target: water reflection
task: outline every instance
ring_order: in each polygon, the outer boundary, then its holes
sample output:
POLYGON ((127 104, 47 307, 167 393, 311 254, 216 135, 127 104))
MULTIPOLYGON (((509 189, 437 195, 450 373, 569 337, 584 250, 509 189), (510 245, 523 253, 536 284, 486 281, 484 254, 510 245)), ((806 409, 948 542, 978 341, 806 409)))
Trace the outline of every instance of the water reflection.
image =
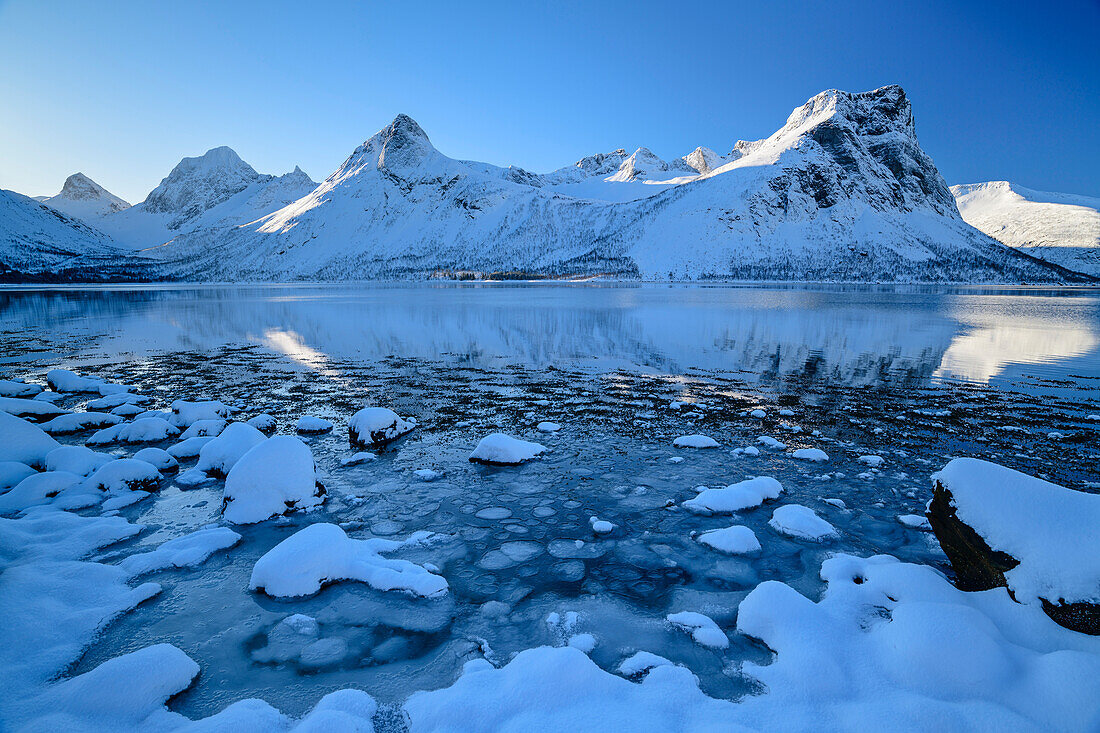
POLYGON ((70 289, 9 289, 0 291, 0 340, 6 361, 17 359, 23 352, 45 348, 81 358, 114 358, 117 354, 212 349, 227 345, 260 345, 329 377, 339 374, 338 362, 396 357, 459 360, 473 364, 642 369, 672 374, 700 370, 728 373, 750 383, 809 380, 868 386, 885 382, 924 385, 947 379, 987 384, 1008 378, 1014 385, 1035 381, 1100 379, 1100 297, 1083 289, 990 291, 908 288, 766 288, 637 286, 404 285, 400 286, 318 286, 134 287, 70 289))

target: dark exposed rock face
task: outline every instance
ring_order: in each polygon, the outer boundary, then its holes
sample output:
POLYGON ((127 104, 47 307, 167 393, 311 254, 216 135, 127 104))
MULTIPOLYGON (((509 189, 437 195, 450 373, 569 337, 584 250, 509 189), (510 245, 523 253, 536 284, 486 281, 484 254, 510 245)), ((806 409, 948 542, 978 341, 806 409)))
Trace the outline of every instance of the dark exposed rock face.
MULTIPOLYGON (((1018 566, 1020 561, 1003 552, 993 550, 977 532, 958 518, 951 492, 937 480, 927 515, 932 528, 955 573, 955 585, 962 591, 978 591, 1008 586, 1004 573, 1018 566)), ((1100 604, 1081 602, 1068 604, 1061 599, 1054 600, 1040 599, 1044 610, 1050 618, 1063 627, 1089 635, 1100 635, 1100 604)))

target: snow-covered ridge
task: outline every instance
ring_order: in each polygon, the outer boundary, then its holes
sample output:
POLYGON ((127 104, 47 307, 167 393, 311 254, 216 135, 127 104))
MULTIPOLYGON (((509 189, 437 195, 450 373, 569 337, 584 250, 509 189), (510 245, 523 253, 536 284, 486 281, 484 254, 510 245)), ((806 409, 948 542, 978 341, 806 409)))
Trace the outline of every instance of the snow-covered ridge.
POLYGON ((609 275, 655 279, 782 279, 1020 281, 1058 281, 1066 274, 1009 251, 962 221, 946 183, 917 142, 911 105, 901 87, 890 86, 864 93, 824 91, 794 111, 782 128, 765 140, 739 143, 725 159, 703 150, 669 163, 642 148, 627 156, 625 149, 581 159, 577 164, 546 175, 448 158, 433 147, 420 125, 403 114, 363 144, 337 170, 309 194, 252 224, 180 236, 156 252, 170 278, 230 280, 420 278, 442 271, 515 271, 545 275, 609 275))
POLYGON ((958 185, 951 187, 963 219, 973 226, 1005 244, 1071 269, 1100 277, 1100 199, 1077 195, 1036 191, 1005 181, 958 185))

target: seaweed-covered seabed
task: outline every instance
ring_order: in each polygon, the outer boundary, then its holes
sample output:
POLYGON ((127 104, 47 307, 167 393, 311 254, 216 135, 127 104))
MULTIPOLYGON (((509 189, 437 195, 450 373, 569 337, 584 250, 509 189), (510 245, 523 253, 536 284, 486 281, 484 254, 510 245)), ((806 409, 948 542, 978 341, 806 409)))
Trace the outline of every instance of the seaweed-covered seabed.
MULTIPOLYGON (((953 456, 979 456, 1076 489, 1095 490, 1100 424, 1086 416, 1096 413, 1096 388, 1087 377, 1045 385, 1032 379, 1026 393, 975 384, 938 384, 899 375, 844 384, 803 373, 764 382, 699 369, 673 375, 634 371, 520 366, 508 360, 442 353, 438 358, 346 359, 297 351, 291 356, 260 345, 111 354, 73 361, 65 357, 96 342, 75 328, 65 343, 51 343, 30 332, 5 336, 8 375, 43 383, 46 369, 59 366, 130 385, 164 410, 173 399, 218 399, 240 408, 241 419, 265 412, 277 417, 279 433, 290 434, 302 414, 326 418, 337 426, 331 433, 307 437, 329 496, 321 510, 236 528, 243 540, 196 568, 150 574, 165 590, 107 626, 70 672, 83 673, 112 658, 162 641, 175 644, 203 669, 195 684, 170 702, 171 709, 194 718, 213 714, 235 700, 257 696, 294 717, 308 711, 326 692, 351 686, 366 690, 384 706, 375 722, 401 728, 401 715, 387 715, 413 691, 452 685, 464 662, 481 657, 499 665, 524 648, 563 644, 570 633, 590 633, 599 641, 589 656, 609 672, 636 650, 653 651, 693 670, 706 694, 731 700, 758 690, 739 670, 739 661, 769 662, 773 653, 734 630, 737 605, 758 583, 776 578, 814 600, 822 595, 821 563, 830 553, 886 554, 951 573, 931 533, 900 523, 899 515, 922 514, 931 493, 930 476, 953 456), (447 537, 399 556, 437 566, 451 587, 443 598, 420 599, 374 590, 359 582, 336 583, 307 599, 278 600, 247 590, 255 560, 295 531, 316 521, 340 523, 353 537, 404 537, 420 529, 447 537), (260 662, 273 626, 293 612, 316 617, 323 637, 341 639, 347 651, 320 664, 260 662), (379 452, 376 460, 348 467, 347 419, 364 404, 383 405, 421 421, 414 433, 379 452), (734 516, 704 517, 679 508, 701 486, 723 486, 756 475, 774 476, 786 489, 781 500, 734 516), (499 431, 543 443, 551 450, 541 459, 519 467, 495 468, 469 464, 467 457, 481 436, 499 431), (767 524, 776 502, 808 505, 841 532, 838 539, 818 544, 781 536, 767 524), (664 622, 669 612, 703 609, 729 633, 731 648, 716 654, 664 622), (692 535, 737 523, 751 527, 764 547, 756 556, 728 556, 699 544, 692 535), (695 432, 711 436, 722 445, 714 450, 675 449, 672 440, 695 432), (830 457, 824 464, 795 460, 789 453, 800 447, 822 448, 830 457), (547 625, 548 614, 579 611, 576 629, 547 625), (593 515, 617 525, 610 535, 596 536, 588 521, 593 515), (413 472, 427 467, 443 475, 428 482, 413 472), (535 429, 542 420, 562 425, 554 434, 535 429), (767 448, 758 437, 775 437, 787 449, 767 448), (868 454, 885 459, 877 469, 858 459, 868 454), (746 445, 760 448, 758 457, 733 451, 746 445)), ((110 563, 220 520, 222 482, 183 491, 168 473, 160 492, 119 512, 145 531, 90 558, 110 563)), ((93 396, 71 395, 57 404, 79 410, 93 396)), ((132 455, 140 446, 111 446, 115 455, 132 455)), ((83 445, 83 434, 59 439, 64 444, 83 445)))

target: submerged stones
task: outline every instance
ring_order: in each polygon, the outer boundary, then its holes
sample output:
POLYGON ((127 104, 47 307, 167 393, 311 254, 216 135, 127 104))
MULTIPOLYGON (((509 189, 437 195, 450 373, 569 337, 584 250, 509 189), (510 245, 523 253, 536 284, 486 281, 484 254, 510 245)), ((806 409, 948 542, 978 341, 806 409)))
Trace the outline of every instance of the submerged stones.
POLYGON ((317 480, 314 460, 311 450, 300 439, 290 436, 276 436, 257 443, 235 462, 226 479, 223 502, 225 520, 234 524, 248 524, 262 521, 294 510, 307 509, 318 506, 324 502, 324 488, 317 480))
POLYGON ((1005 586, 1017 602, 1039 605, 1056 623, 1082 633, 1100 635, 1100 496, 1078 492, 990 462, 968 458, 954 459, 934 476, 934 492, 926 516, 955 572, 955 584, 960 590, 975 591, 1005 586))
POLYGON ((349 421, 349 441, 353 447, 373 447, 385 445, 412 431, 418 425, 414 418, 402 418, 395 412, 387 408, 377 407, 367 407, 356 412, 349 421))

